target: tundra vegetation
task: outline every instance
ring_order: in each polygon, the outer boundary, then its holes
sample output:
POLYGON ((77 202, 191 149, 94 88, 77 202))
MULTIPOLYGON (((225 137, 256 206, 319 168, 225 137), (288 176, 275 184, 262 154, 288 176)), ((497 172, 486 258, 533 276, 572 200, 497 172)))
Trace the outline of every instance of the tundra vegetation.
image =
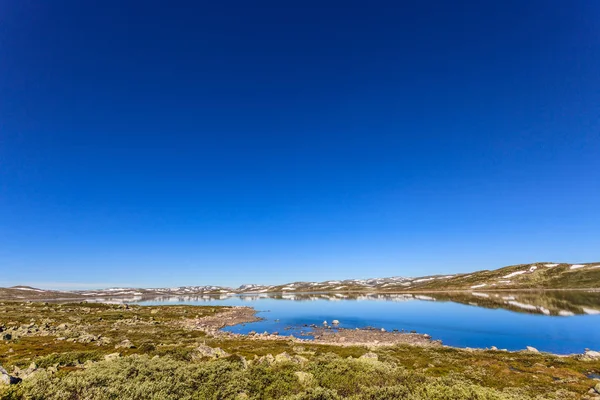
POLYGON ((496 350, 473 350, 403 344, 376 347, 317 344, 292 338, 267 339, 261 336, 219 335, 207 330, 194 329, 188 321, 217 320, 231 309, 227 307, 183 306, 131 306, 87 303, 65 304, 0 302, 0 365, 14 378, 23 379, 19 384, 0 384, 0 399, 347 399, 564 399, 599 398, 600 384, 594 378, 600 375, 600 358, 585 355, 567 357, 533 352, 507 352, 496 350))

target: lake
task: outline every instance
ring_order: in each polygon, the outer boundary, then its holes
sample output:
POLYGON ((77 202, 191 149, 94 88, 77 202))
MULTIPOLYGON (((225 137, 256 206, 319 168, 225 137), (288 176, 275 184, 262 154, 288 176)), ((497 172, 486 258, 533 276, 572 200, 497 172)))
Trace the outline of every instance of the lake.
POLYGON ((281 335, 310 335, 310 324, 322 325, 324 321, 339 320, 342 328, 359 328, 370 327, 411 331, 428 334, 447 345, 459 347, 486 348, 496 345, 499 349, 520 350, 530 345, 540 350, 559 354, 582 353, 586 348, 600 350, 600 292, 575 292, 557 291, 553 292, 471 293, 401 294, 276 294, 166 297, 149 299, 137 298, 129 301, 144 305, 179 304, 250 306, 256 309, 262 321, 229 327, 224 330, 239 333, 260 332, 277 332, 281 335))

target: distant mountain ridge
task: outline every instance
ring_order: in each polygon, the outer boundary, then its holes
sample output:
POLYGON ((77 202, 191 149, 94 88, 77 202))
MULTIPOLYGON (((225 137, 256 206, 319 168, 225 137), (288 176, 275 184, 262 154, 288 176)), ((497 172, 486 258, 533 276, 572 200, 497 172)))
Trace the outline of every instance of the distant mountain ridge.
POLYGON ((207 295, 257 293, 290 293, 333 292, 375 292, 380 293, 442 291, 464 290, 473 291, 540 289, 600 289, 600 262, 577 264, 538 262, 539 263, 513 265, 494 270, 482 270, 477 272, 445 275, 435 275, 411 278, 405 277, 335 280, 320 282, 295 282, 279 285, 244 284, 236 288, 209 285, 201 286, 186 286, 167 288, 115 288, 79 291, 61 291, 40 289, 27 286, 16 286, 9 288, 0 288, 0 299, 80 299, 96 297, 186 295, 203 294, 207 295))

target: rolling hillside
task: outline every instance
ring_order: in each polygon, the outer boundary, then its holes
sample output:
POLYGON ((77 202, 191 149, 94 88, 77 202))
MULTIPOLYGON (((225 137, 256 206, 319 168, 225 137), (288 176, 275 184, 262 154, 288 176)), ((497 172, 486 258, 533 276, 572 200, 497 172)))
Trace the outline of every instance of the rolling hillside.
POLYGON ((308 293, 323 292, 344 293, 353 292, 378 293, 423 292, 465 291, 521 290, 528 289, 600 289, 600 262, 580 264, 542 262, 538 263, 514 265, 494 270, 483 270, 471 273, 427 276, 410 278, 404 277, 340 280, 334 280, 322 282, 296 282, 279 285, 270 285, 248 284, 235 288, 216 286, 186 286, 170 288, 116 288, 80 291, 57 291, 34 288, 26 286, 17 286, 9 288, 0 288, 0 299, 22 300, 85 299, 111 297, 129 297, 136 299, 160 296, 211 295, 265 293, 308 293))

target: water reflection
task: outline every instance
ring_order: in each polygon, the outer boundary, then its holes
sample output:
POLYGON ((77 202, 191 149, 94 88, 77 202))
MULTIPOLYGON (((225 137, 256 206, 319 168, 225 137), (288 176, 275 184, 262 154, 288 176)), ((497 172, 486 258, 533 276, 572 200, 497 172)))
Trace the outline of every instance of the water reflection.
POLYGON ((469 292, 381 294, 377 293, 268 293, 246 294, 194 295, 162 296, 147 296, 111 297, 99 299, 88 299, 88 301, 98 301, 116 303, 133 303, 148 302, 168 304, 213 302, 220 300, 235 299, 239 301, 251 303, 262 300, 303 301, 380 301, 393 302, 428 301, 451 302, 491 309, 504 309, 520 313, 560 316, 587 315, 600 315, 600 291, 551 291, 489 292, 473 291, 469 292))

